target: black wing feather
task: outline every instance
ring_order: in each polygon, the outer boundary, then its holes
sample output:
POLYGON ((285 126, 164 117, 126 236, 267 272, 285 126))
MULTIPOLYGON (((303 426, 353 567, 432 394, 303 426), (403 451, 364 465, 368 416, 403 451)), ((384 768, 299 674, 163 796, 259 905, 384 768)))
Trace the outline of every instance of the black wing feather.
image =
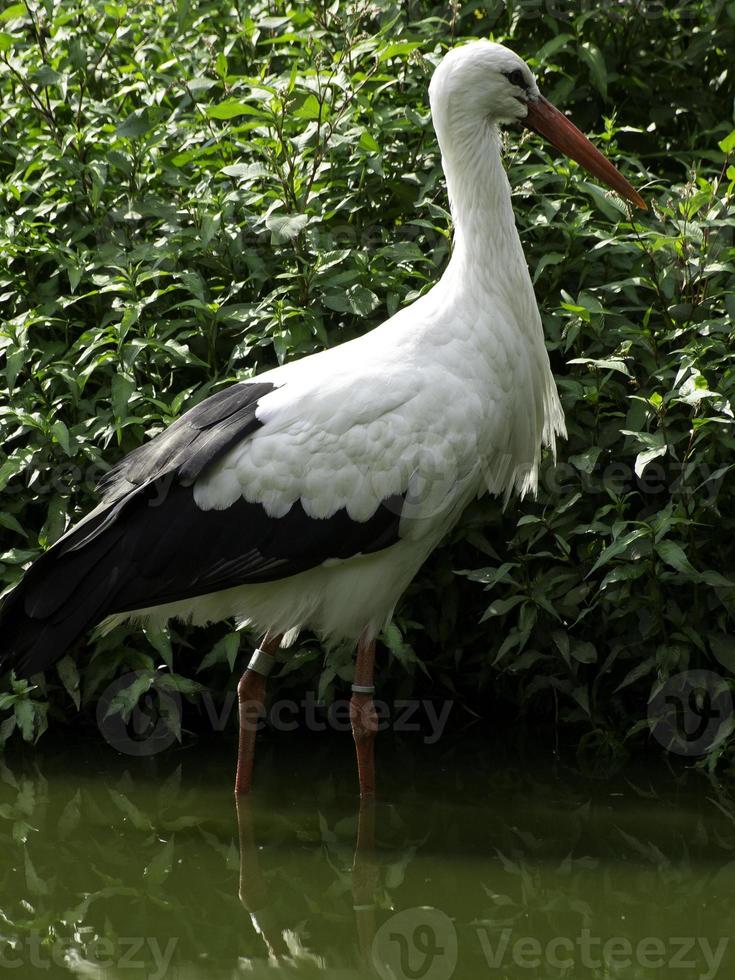
POLYGON ((236 443, 244 439, 262 425, 255 415, 260 399, 276 389, 272 383, 265 382, 238 383, 209 397, 183 415, 153 440, 130 453, 101 480, 100 487, 106 497, 129 490, 131 485, 138 486, 169 473, 175 473, 180 482, 191 484, 214 462, 236 443))

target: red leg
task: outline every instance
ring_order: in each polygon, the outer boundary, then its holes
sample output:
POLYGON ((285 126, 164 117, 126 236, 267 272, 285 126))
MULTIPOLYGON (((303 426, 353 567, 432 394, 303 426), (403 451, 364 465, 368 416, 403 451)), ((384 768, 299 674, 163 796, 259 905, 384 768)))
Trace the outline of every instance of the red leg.
POLYGON ((276 662, 272 654, 278 647, 282 638, 280 634, 271 638, 267 634, 260 647, 254 653, 238 685, 239 725, 239 743, 235 790, 235 795, 242 795, 250 792, 252 781, 252 774, 257 728, 263 714, 265 695, 266 679, 276 662))
POLYGON ((378 889, 378 866, 375 850, 375 800, 370 798, 360 800, 357 840, 352 869, 352 885, 353 901, 359 944, 365 962, 370 963, 372 946, 375 934, 375 920, 376 896, 378 889))
POLYGON ((374 739, 378 728, 378 720, 373 701, 373 685, 375 646, 375 640, 366 641, 362 636, 358 643, 356 664, 350 704, 350 716, 356 748, 361 799, 372 799, 375 795, 374 739))
POLYGON ((270 956, 279 957, 288 955, 288 948, 284 939, 277 909, 271 910, 267 883, 259 864, 258 851, 255 840, 250 798, 243 796, 235 799, 239 833, 240 859, 239 899, 244 909, 249 913, 252 924, 265 943, 270 956))

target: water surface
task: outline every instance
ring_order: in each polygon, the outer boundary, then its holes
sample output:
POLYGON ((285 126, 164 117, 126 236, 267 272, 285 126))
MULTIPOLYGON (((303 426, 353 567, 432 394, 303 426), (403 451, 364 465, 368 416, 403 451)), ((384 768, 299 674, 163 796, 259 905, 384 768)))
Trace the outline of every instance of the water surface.
POLYGON ((237 813, 232 794, 232 743, 224 738, 146 759, 121 758, 103 743, 59 744, 48 738, 33 756, 8 760, 0 773, 0 962, 6 976, 105 978, 386 978, 420 980, 573 977, 733 977, 735 962, 735 808, 698 772, 674 773, 659 759, 609 780, 585 780, 573 768, 533 752, 509 758, 496 744, 466 737, 448 746, 381 738, 378 757, 383 799, 372 809, 357 806, 350 738, 292 736, 265 742, 257 759, 256 791, 237 813))

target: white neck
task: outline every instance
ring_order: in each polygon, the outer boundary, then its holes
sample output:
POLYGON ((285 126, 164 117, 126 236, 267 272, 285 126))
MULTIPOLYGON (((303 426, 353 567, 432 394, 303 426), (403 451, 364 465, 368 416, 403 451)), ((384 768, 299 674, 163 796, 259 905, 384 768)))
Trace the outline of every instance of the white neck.
POLYGON ((486 120, 454 118, 435 114, 435 125, 441 148, 454 225, 452 257, 437 287, 437 301, 446 314, 440 321, 444 330, 449 317, 454 332, 460 329, 458 322, 463 322, 471 335, 472 355, 478 364, 486 360, 491 378, 497 377, 498 367, 494 360, 500 349, 508 358, 508 364, 517 381, 511 384, 510 399, 524 395, 526 401, 514 409, 515 426, 504 458, 510 464, 507 472, 501 471, 499 483, 508 492, 513 485, 522 493, 535 489, 542 441, 554 448, 556 435, 565 433, 563 417, 544 342, 542 326, 527 265, 515 225, 510 186, 501 161, 499 128, 486 120), (452 314, 459 306, 465 313, 460 319, 452 314))
POLYGON ((511 299, 516 308, 529 302, 536 306, 525 259, 516 228, 509 183, 501 159, 501 139, 497 126, 484 120, 480 124, 461 126, 455 119, 451 126, 437 125, 454 226, 452 257, 445 273, 446 278, 467 293, 483 292, 511 299))

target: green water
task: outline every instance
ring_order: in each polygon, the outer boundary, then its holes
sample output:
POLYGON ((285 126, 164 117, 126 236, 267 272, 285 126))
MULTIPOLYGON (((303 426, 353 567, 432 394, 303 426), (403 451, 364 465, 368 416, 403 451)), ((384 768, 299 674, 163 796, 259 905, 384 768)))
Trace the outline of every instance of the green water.
POLYGON ((146 759, 122 758, 101 744, 42 744, 37 754, 8 762, 0 772, 0 968, 0 977, 160 978, 359 977, 432 980, 497 977, 731 978, 735 972, 735 819, 728 800, 697 772, 673 773, 660 759, 607 781, 587 781, 571 768, 532 752, 501 760, 497 746, 467 738, 449 745, 380 740, 378 757, 383 801, 358 814, 349 737, 300 738, 296 735, 264 744, 257 760, 256 791, 238 817, 231 792, 233 746, 228 738, 146 759))

